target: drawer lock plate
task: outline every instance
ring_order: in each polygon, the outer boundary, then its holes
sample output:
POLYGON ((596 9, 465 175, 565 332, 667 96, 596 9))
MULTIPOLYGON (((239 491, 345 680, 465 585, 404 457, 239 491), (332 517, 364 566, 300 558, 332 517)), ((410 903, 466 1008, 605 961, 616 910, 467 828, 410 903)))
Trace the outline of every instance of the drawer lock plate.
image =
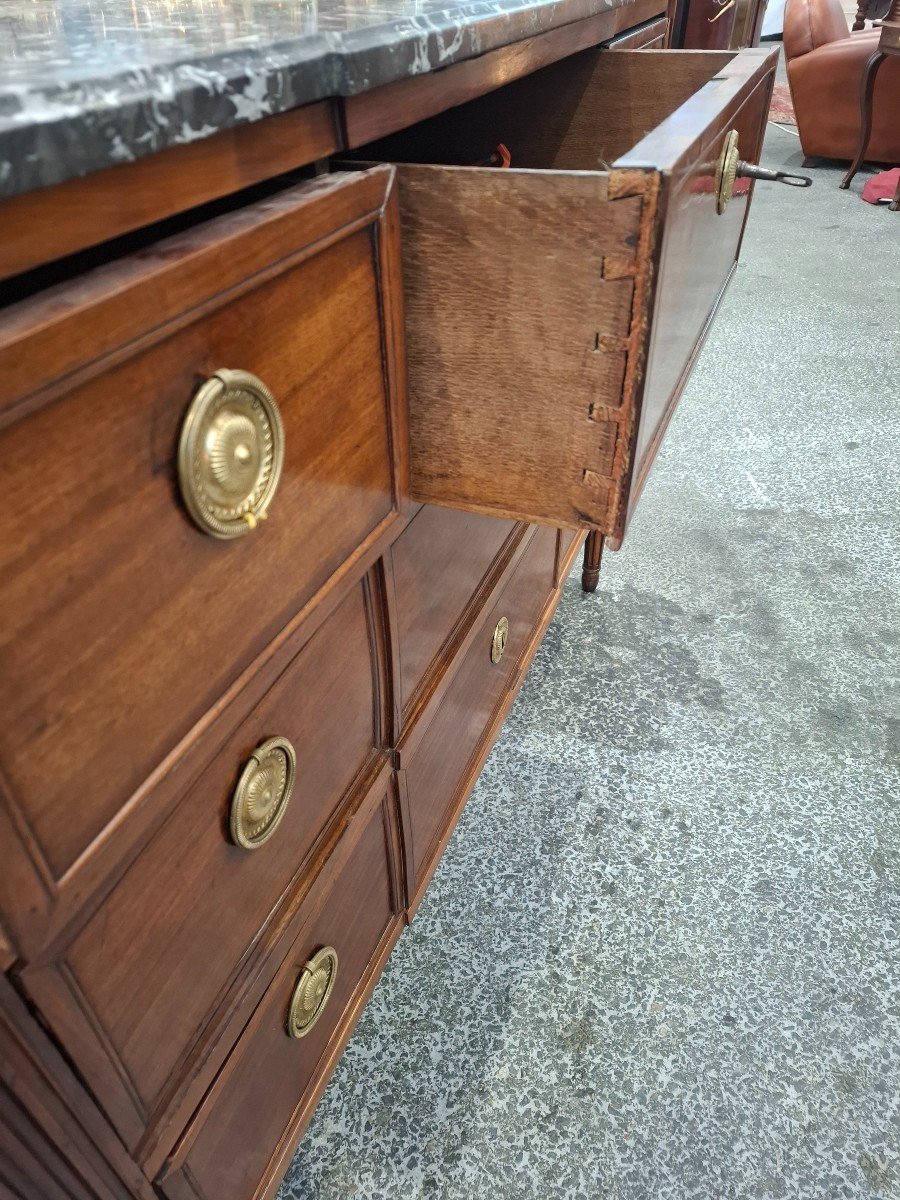
POLYGON ((738 145, 738 132, 732 129, 728 134, 715 170, 716 212, 721 215, 734 192, 736 180, 742 178, 782 183, 789 186, 808 187, 812 185, 812 177, 767 169, 740 159, 738 145))

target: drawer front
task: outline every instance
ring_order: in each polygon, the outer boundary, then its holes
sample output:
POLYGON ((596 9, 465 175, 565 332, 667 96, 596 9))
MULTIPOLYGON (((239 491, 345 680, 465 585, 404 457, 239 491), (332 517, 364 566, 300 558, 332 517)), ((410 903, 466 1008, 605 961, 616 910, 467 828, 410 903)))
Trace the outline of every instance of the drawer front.
POLYGON ((153 1200, 153 1188, 129 1158, 55 1047, 6 977, 0 977, 0 1195, 5 1200, 153 1200))
POLYGON ((573 561, 584 539, 583 533, 560 529, 558 537, 557 559, 556 566, 556 582, 559 587, 563 584, 573 561))
MULTIPOLYGON (((197 1200, 245 1200, 262 1195, 266 1185, 283 1172, 330 1070, 399 931, 396 897, 388 851, 392 801, 382 783, 368 798, 335 853, 343 865, 329 864, 307 900, 304 926, 249 1023, 241 1041, 226 1064, 162 1176, 162 1191, 176 1200, 188 1195, 197 1200), (311 958, 323 985, 329 976, 332 960, 321 952, 329 947, 336 951, 337 965, 332 990, 315 1024, 299 1040, 287 1034, 292 996, 311 958)), ((314 985, 306 990, 307 1003, 297 1006, 313 1016, 314 985)))
POLYGON ((743 156, 753 160, 759 150, 777 54, 750 50, 735 54, 589 50, 362 150, 361 154, 399 161, 410 398, 411 490, 415 500, 621 536, 648 464, 735 263, 750 196, 743 180, 721 216, 713 196, 717 164, 729 130, 738 129, 743 156), (499 141, 511 151, 512 169, 494 170, 465 164, 488 162, 499 141))
POLYGON ((210 736, 211 761, 184 794, 173 813, 105 900, 51 961, 26 967, 22 981, 61 1041, 65 1043, 130 1149, 163 1119, 193 1080, 199 1058, 222 1052, 223 1027, 290 913, 292 896, 312 847, 336 814, 342 799, 384 760, 378 747, 375 678, 377 651, 369 636, 373 620, 359 585, 320 628, 256 706, 234 729, 210 736), (279 809, 288 764, 280 744, 258 754, 273 739, 286 739, 295 754, 294 782, 287 805, 279 809))
POLYGON ((604 49, 618 50, 633 49, 660 49, 665 47, 668 35, 669 20, 663 16, 644 23, 634 28, 624 31, 608 41, 602 44, 604 49))
MULTIPOLYGON (((745 50, 736 55, 708 55, 726 61, 717 74, 697 95, 617 162, 616 167, 626 173, 668 153, 671 163, 666 180, 664 222, 656 267, 656 287, 648 306, 650 325, 627 499, 619 510, 612 545, 618 546, 685 384, 735 268, 751 199, 752 181, 739 179, 723 212, 717 212, 714 182, 708 164, 719 162, 728 132, 737 131, 741 155, 751 163, 759 160, 774 79, 774 60, 769 50, 745 50), (703 128, 686 151, 674 153, 687 113, 703 128), (769 64, 753 73, 752 64, 769 64)), ((647 57, 660 59, 664 71, 666 59, 686 52, 668 51, 647 57)))
POLYGON ((108 839, 122 835, 121 809, 128 803, 130 821, 144 799, 143 784, 164 759, 212 719, 211 708, 240 687, 278 645, 297 636, 298 620, 324 588, 376 553, 399 518, 405 487, 400 456, 404 438, 391 288, 390 175, 378 172, 295 188, 118 263, 7 314, 0 324, 0 363, 9 370, 0 399, 0 444, 16 503, 0 514, 0 708, 8 715, 0 731, 0 760, 27 857, 41 865, 32 906, 19 888, 4 897, 14 926, 55 903, 108 839), (205 415, 194 409, 205 457, 200 467, 188 449, 187 483, 180 485, 178 460, 188 406, 221 367, 251 372, 274 396, 283 429, 283 468, 266 515, 248 534, 224 540, 200 529, 183 498, 202 475, 200 491, 224 512, 228 495, 243 495, 243 470, 277 458, 277 421, 255 395, 213 388, 205 415))
POLYGON ((451 639, 470 608, 477 606, 479 597, 504 546, 511 546, 523 530, 515 522, 427 505, 419 510, 391 549, 399 649, 401 699, 405 714, 444 649, 452 651, 451 639))
POLYGON ((400 750, 401 778, 401 802, 404 809, 407 870, 411 897, 418 894, 426 881, 443 840, 475 778, 480 763, 495 734, 496 717, 509 694, 516 669, 528 647, 553 588, 557 546, 557 532, 543 526, 534 533, 518 565, 502 593, 483 618, 480 628, 444 695, 438 701, 433 712, 425 712, 400 750), (502 621, 508 625, 502 657, 495 661, 496 630, 502 621))

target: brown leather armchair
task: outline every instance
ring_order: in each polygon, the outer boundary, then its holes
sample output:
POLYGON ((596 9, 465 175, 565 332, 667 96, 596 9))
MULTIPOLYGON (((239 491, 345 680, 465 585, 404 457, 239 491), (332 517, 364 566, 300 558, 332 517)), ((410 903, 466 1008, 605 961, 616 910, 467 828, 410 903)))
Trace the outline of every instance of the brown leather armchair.
MULTIPOLYGON (((788 0, 785 11, 783 39, 790 87, 803 153, 808 157, 854 159, 860 135, 860 83, 868 59, 878 48, 880 29, 851 33, 838 0, 788 0)), ((873 122, 866 157, 869 162, 900 164, 900 57, 884 60, 876 78, 873 102, 873 122)))

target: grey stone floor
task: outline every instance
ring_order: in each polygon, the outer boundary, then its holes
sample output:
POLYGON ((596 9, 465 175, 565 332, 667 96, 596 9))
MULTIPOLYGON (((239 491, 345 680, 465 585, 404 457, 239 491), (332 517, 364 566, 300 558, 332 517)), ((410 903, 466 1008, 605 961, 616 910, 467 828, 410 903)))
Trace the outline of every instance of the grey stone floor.
MULTIPOLYGON (((596 597, 584 597, 573 574, 556 617, 413 926, 403 937, 286 1177, 280 1200, 541 1198, 545 1200, 900 1197, 900 666, 897 351, 900 344, 900 217, 843 192, 837 169, 818 169, 812 191, 758 187, 741 268, 670 433, 622 554, 607 557, 596 597)), ((800 166, 797 137, 770 126, 766 162, 800 166)))

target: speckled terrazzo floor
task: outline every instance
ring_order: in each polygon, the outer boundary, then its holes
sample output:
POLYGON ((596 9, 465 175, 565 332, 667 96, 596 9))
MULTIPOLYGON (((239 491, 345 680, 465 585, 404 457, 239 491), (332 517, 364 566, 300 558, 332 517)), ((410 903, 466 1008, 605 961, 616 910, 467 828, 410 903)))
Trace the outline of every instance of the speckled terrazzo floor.
MULTIPOLYGON (((597 597, 584 597, 575 576, 411 930, 404 934, 288 1173, 279 1200, 370 1198, 664 1200, 900 1198, 900 537, 896 347, 900 344, 900 215, 872 208, 837 190, 837 168, 817 170, 811 192, 758 188, 742 266, 675 421, 623 553, 606 558, 597 597)), ((770 126, 766 162, 799 167, 797 137, 770 126)))

